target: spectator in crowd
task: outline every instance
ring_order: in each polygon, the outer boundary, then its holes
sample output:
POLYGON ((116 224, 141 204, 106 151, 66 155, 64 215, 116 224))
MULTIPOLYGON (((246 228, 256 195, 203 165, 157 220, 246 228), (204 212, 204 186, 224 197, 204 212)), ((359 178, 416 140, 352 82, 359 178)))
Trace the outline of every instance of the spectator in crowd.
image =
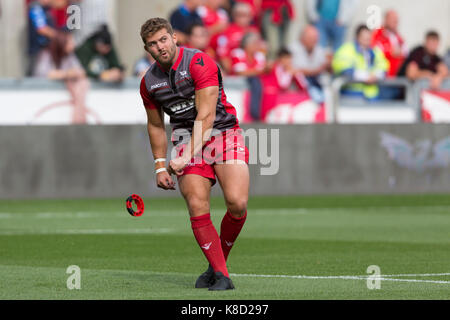
POLYGON ((71 34, 65 32, 57 31, 49 44, 49 47, 41 51, 38 56, 35 67, 33 71, 33 76, 47 78, 53 80, 57 80, 64 81, 71 95, 74 107, 73 120, 73 124, 86 123, 86 108, 85 104, 87 92, 89 88, 89 84, 84 71, 74 52, 75 47, 75 43, 71 34))
POLYGON ((250 112, 253 119, 258 121, 260 118, 260 114, 262 91, 261 81, 259 76, 266 72, 269 68, 268 63, 267 65, 261 36, 257 33, 251 32, 246 34, 245 34, 241 42, 240 48, 237 48, 231 51, 232 65, 231 70, 231 74, 247 77, 248 86, 251 94, 250 103, 250 112))
POLYGON ((240 3, 244 3, 250 6, 251 7, 254 20, 253 19, 253 24, 258 25, 260 25, 260 21, 259 20, 261 12, 261 4, 262 0, 236 0, 232 1, 232 9, 236 4, 240 3))
POLYGON ((246 33, 251 32, 259 33, 259 29, 251 25, 254 17, 252 9, 248 3, 236 3, 232 10, 232 16, 233 22, 217 39, 217 49, 216 47, 217 58, 227 74, 231 71, 231 60, 230 55, 231 51, 239 47, 243 37, 246 33))
POLYGON ((40 51, 48 47, 51 39, 55 36, 56 32, 54 21, 51 15, 51 0, 39 0, 30 3, 28 14, 28 49, 29 61, 27 69, 27 75, 31 75, 35 65, 35 62, 40 51))
POLYGON ((227 28, 229 24, 229 20, 228 13, 222 7, 224 3, 224 0, 205 0, 205 4, 197 8, 197 12, 200 16, 211 37, 211 41, 221 33, 227 28))
POLYGON ((347 29, 347 27, 351 21, 356 10, 357 4, 357 0, 307 0, 306 4, 307 6, 307 14, 310 21, 312 23, 316 26, 320 34, 320 45, 323 47, 331 47, 334 52, 344 43, 347 29))
POLYGON ((112 37, 106 25, 105 25, 82 45, 81 47, 77 48, 76 53, 86 72, 88 77, 105 82, 121 82, 124 77, 124 69, 120 62, 112 41, 112 37))
POLYGON ((388 77, 395 77, 407 56, 408 52, 406 45, 403 39, 400 35, 398 31, 399 18, 397 12, 393 10, 388 10, 385 15, 384 24, 382 28, 376 30, 373 34, 372 41, 372 45, 379 47, 384 54, 386 58, 390 63, 390 67, 388 73, 388 77))
POLYGON ((405 76, 411 80, 428 79, 430 82, 430 88, 436 90, 440 88, 443 80, 448 76, 449 70, 442 58, 438 55, 438 51, 440 43, 439 34, 435 31, 430 31, 426 34, 425 43, 423 46, 416 47, 410 54, 405 61, 399 72, 399 76, 405 76))
POLYGON ((141 79, 146 73, 149 68, 154 62, 155 61, 151 55, 147 52, 145 52, 145 55, 138 60, 135 64, 134 68, 133 75, 138 77, 141 79))
POLYGON ((270 72, 261 75, 261 82, 264 89, 262 97, 261 112, 261 120, 265 120, 269 111, 276 106, 278 96, 284 92, 288 91, 294 84, 299 91, 303 91, 306 92, 307 88, 307 84, 302 74, 294 67, 293 60, 293 54, 287 49, 282 48, 278 53, 277 58, 270 72))
POLYGON ((69 0, 52 0, 51 10, 51 14, 54 19, 56 29, 65 29, 67 26, 67 9, 69 5, 69 0))
POLYGON ((187 42, 187 34, 189 26, 195 24, 201 24, 203 23, 201 18, 197 12, 197 10, 203 2, 205 0, 184 0, 182 4, 170 14, 170 22, 174 30, 177 34, 178 44, 181 45, 185 45, 187 42))
POLYGON ((351 84, 344 87, 342 93, 357 96, 362 96, 370 100, 379 98, 379 89, 376 83, 386 78, 386 74, 389 68, 389 63, 380 48, 371 46, 371 32, 366 25, 361 25, 357 28, 356 35, 356 41, 347 43, 340 47, 333 57, 332 64, 333 71, 336 75, 345 76, 358 83, 351 84))
POLYGON ((287 35, 290 22, 294 17, 294 11, 293 6, 290 0, 261 0, 261 27, 263 36, 268 44, 268 53, 267 55, 269 60, 275 60, 278 51, 282 48, 287 46, 287 35))
POLYGON ((202 24, 193 24, 188 28, 187 33, 187 42, 186 47, 190 48, 194 48, 203 51, 213 58, 215 58, 215 52, 210 46, 210 38, 207 28, 202 24))
POLYGON ((81 47, 87 39, 91 37, 94 33, 98 31, 103 25, 107 25, 107 14, 108 10, 109 0, 78 0, 77 4, 80 8, 81 14, 80 29, 75 29, 73 32, 76 45, 77 48, 81 47))
POLYGON ((324 103, 324 95, 321 83, 321 76, 331 69, 331 62, 332 56, 323 48, 319 44, 319 33, 316 27, 312 25, 307 25, 303 30, 300 37, 300 41, 293 44, 290 48, 293 55, 293 64, 296 69, 305 76, 307 82, 309 94, 314 101, 319 104, 324 103))

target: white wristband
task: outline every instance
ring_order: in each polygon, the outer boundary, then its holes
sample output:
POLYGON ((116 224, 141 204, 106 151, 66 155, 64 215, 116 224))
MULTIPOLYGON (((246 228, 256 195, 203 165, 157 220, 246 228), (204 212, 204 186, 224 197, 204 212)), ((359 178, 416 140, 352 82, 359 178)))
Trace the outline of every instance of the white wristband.
POLYGON ((155 169, 155 174, 157 174, 161 172, 165 172, 166 171, 167 173, 167 169, 165 168, 160 168, 156 170, 155 169))
POLYGON ((166 160, 166 158, 157 158, 159 159, 155 159, 154 163, 155 161, 155 164, 159 162, 165 162, 166 160))

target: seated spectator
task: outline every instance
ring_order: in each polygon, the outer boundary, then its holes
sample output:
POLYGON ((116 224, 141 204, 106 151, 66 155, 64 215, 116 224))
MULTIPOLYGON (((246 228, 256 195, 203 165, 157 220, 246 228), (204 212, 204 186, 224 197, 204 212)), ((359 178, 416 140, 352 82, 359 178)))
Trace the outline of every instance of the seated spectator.
POLYGON ((174 10, 170 16, 170 22, 173 28, 177 35, 178 45, 185 45, 187 42, 187 35, 189 26, 195 24, 201 24, 203 23, 201 18, 197 12, 198 7, 202 4, 203 0, 184 0, 182 4, 175 10, 174 10))
POLYGON ((41 51, 37 58, 35 67, 33 71, 33 76, 47 78, 53 80, 57 80, 64 81, 71 95, 74 107, 73 122, 77 124, 86 123, 86 108, 85 104, 87 92, 89 88, 89 84, 84 71, 74 52, 75 47, 75 43, 71 34, 63 32, 57 32, 51 41, 48 48, 41 51))
POLYGON ((294 67, 293 60, 293 55, 288 49, 281 49, 277 55, 277 59, 269 73, 261 75, 261 82, 264 89, 262 97, 261 114, 261 120, 265 120, 268 112, 276 106, 278 97, 281 93, 288 91, 294 84, 297 90, 306 92, 307 88, 307 84, 305 79, 301 73, 294 67))
POLYGON ((218 36, 216 47, 217 58, 222 66, 225 72, 228 73, 231 71, 231 60, 230 55, 231 51, 239 47, 242 39, 245 34, 249 32, 253 32, 257 33, 260 31, 256 27, 251 25, 254 18, 252 8, 247 3, 237 3, 232 10, 232 14, 233 22, 223 33, 218 36))
POLYGON ((51 0, 38 0, 30 3, 28 14, 28 48, 29 62, 27 68, 27 75, 31 75, 34 68, 37 57, 41 50, 47 48, 51 40, 56 33, 54 21, 51 15, 51 0))
POLYGON ((390 10, 386 12, 384 24, 382 28, 378 29, 373 33, 372 42, 372 46, 378 46, 384 54, 386 58, 390 63, 390 67, 388 73, 388 77, 395 77, 407 56, 408 52, 405 42, 398 32, 398 26, 399 20, 397 12, 393 10, 390 10))
POLYGON ((149 68, 154 62, 155 61, 153 57, 152 57, 150 53, 146 52, 144 56, 135 63, 133 75, 138 77, 141 79, 146 73, 149 68))
POLYGON ((245 77, 257 76, 263 73, 267 70, 266 59, 264 52, 264 45, 262 41, 261 36, 257 33, 252 32, 245 34, 241 42, 240 47, 233 50, 230 53, 232 61, 231 74, 234 75, 247 76, 245 77))
POLYGON ((268 51, 267 55, 269 60, 275 60, 278 50, 287 46, 287 35, 290 23, 290 22, 294 17, 294 9, 291 0, 261 0, 261 27, 263 36, 268 44, 268 51))
POLYGON ((309 25, 304 28, 300 37, 300 41, 293 44, 290 48, 293 55, 293 64, 296 69, 305 76, 307 81, 309 94, 315 102, 320 104, 324 102, 324 95, 320 79, 323 74, 330 70, 332 57, 325 49, 318 45, 319 39, 319 32, 313 25, 309 25))
POLYGON ((247 77, 248 86, 251 94, 250 103, 250 113, 254 121, 260 119, 260 114, 262 91, 261 82, 259 76, 266 72, 269 66, 266 62, 265 54, 263 52, 263 43, 260 34, 251 32, 244 35, 239 48, 234 49, 231 53, 232 64, 231 69, 231 74, 247 77))
POLYGON ((105 82, 119 82, 123 80, 124 76, 123 68, 119 60, 113 44, 111 35, 108 30, 106 24, 101 30, 96 33, 90 38, 80 47, 76 49, 77 56, 87 73, 88 77, 105 82))
POLYGON ((325 48, 330 47, 335 51, 343 44, 346 37, 347 27, 350 23, 357 8, 357 0, 307 0, 306 4, 307 6, 307 13, 309 21, 315 25, 319 31, 320 35, 320 45, 325 48))
POLYGON ((198 7, 197 12, 200 16, 211 37, 211 43, 213 43, 218 35, 219 34, 225 31, 229 24, 229 18, 227 13, 221 6, 224 4, 224 0, 205 0, 205 5, 198 7))
POLYGON ((386 74, 389 68, 389 63, 380 49, 376 47, 371 47, 371 31, 365 25, 361 25, 357 28, 356 35, 356 41, 344 44, 335 54, 332 63, 333 72, 339 76, 345 76, 358 83, 348 85, 343 88, 343 94, 358 96, 362 96, 368 99, 375 99, 379 97, 379 89, 376 83, 386 78, 386 74))
POLYGON ((188 28, 187 33, 187 42, 186 47, 190 48, 194 48, 203 51, 207 54, 214 59, 216 54, 214 50, 209 46, 210 42, 210 37, 208 32, 206 28, 203 24, 193 24, 188 28))
POLYGON ((438 52, 440 41, 438 32, 430 31, 426 35, 425 44, 414 49, 407 58, 400 70, 398 75, 407 77, 411 80, 428 79, 430 82, 430 88, 436 90, 440 88, 442 82, 448 75, 449 70, 442 58, 438 56, 438 52))

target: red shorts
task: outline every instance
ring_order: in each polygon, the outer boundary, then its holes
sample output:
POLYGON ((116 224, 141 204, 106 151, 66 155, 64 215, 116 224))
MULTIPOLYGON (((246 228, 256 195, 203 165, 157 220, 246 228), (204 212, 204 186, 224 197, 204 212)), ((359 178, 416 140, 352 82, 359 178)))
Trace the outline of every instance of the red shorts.
MULTIPOLYGON (((184 169, 182 176, 189 174, 195 174, 210 179, 213 186, 216 182, 216 177, 214 167, 215 164, 220 164, 230 160, 241 160, 248 164, 249 160, 249 152, 245 144, 244 138, 242 134, 242 129, 238 128, 236 129, 232 129, 222 132, 222 135, 213 136, 203 147, 202 154, 191 159, 191 161, 184 169)), ((176 145, 177 156, 181 156, 186 147, 186 144, 176 145)))

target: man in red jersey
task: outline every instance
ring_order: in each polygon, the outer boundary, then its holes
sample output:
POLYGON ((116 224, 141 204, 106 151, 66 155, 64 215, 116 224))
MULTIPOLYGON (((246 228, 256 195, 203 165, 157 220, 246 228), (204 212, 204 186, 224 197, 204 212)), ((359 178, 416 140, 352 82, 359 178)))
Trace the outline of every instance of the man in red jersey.
POLYGON ((397 12, 393 10, 386 11, 384 25, 382 28, 375 30, 372 36, 372 45, 377 46, 382 50, 386 58, 390 63, 390 67, 388 73, 388 77, 395 77, 405 60, 408 54, 408 51, 405 43, 398 31, 399 18, 397 12))
POLYGON ((141 83, 140 91, 148 118, 148 130, 152 152, 155 160, 155 169, 157 186, 165 190, 175 190, 175 185, 171 175, 176 173, 180 190, 186 202, 194 235, 209 264, 208 269, 197 279, 195 287, 213 290, 235 289, 227 271, 226 261, 229 253, 246 220, 249 183, 248 158, 248 150, 245 146, 242 131, 239 127, 235 109, 227 100, 223 87, 222 77, 218 66, 207 54, 195 49, 177 47, 177 37, 169 23, 163 18, 154 18, 147 21, 141 28, 141 36, 145 44, 145 48, 156 61, 148 70, 141 83), (210 219, 210 191, 217 178, 223 191, 227 210, 221 224, 220 238, 210 219), (164 112, 169 115, 172 128, 172 142, 176 146, 177 156, 167 164, 165 157, 167 153, 167 140, 163 117, 164 112))
POLYGON ((251 25, 254 18, 252 8, 247 3, 236 3, 232 10, 233 22, 224 32, 217 37, 217 42, 212 46, 216 46, 217 57, 225 72, 230 73, 231 71, 231 59, 230 54, 234 49, 239 48, 244 35, 249 32, 259 33, 259 31, 256 27, 251 25))

